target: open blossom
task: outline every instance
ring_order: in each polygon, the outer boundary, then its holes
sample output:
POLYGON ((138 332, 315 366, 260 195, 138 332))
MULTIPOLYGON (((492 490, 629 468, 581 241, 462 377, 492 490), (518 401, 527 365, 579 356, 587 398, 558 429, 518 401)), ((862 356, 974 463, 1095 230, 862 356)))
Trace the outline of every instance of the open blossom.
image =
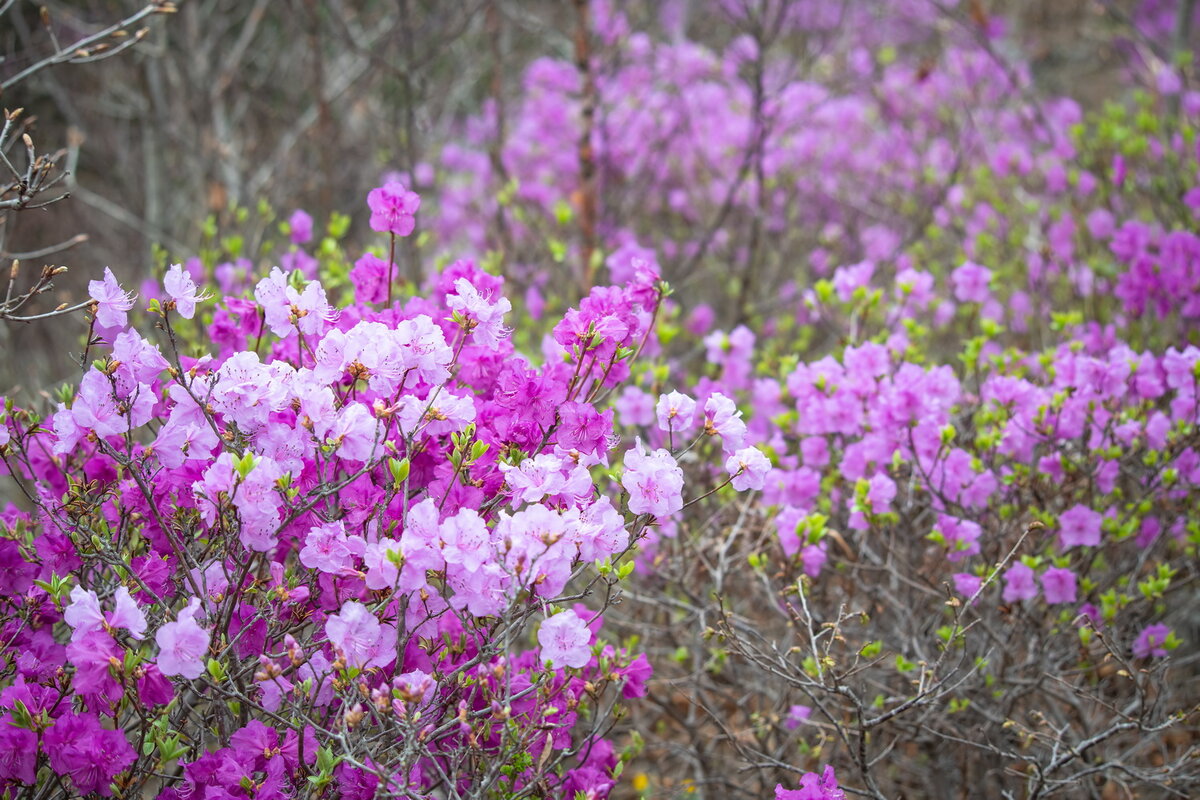
POLYGON ((625 454, 625 472, 622 478, 622 485, 630 495, 628 507, 631 512, 651 514, 657 517, 668 517, 682 508, 683 473, 674 459, 665 449, 659 449, 646 454, 639 439, 636 447, 625 454))
POLYGON ((1083 505, 1076 505, 1059 516, 1060 534, 1060 540, 1064 550, 1078 545, 1091 546, 1098 546, 1101 542, 1101 528, 1102 518, 1100 513, 1083 505))
POLYGON ((1002 596, 1005 603, 1012 603, 1023 600, 1036 598, 1037 592, 1037 587, 1033 570, 1024 563, 1016 562, 1004 574, 1005 585, 1002 596))
POLYGON ((1139 635, 1132 648, 1134 655, 1139 658, 1156 657, 1165 657, 1168 651, 1164 644, 1171 633, 1171 629, 1167 625, 1159 623, 1146 627, 1139 635))
POLYGON ((725 468, 730 475, 733 488, 738 491, 753 490, 761 490, 764 485, 766 476, 771 467, 770 462, 764 454, 756 447, 747 447, 739 450, 726 459, 725 468))
POLYGON ((664 431, 685 432, 693 426, 696 407, 696 402, 693 398, 675 391, 659 396, 655 409, 659 428, 664 431))
POLYGON ((1047 602, 1051 604, 1075 602, 1077 595, 1076 574, 1068 568, 1051 568, 1046 570, 1041 577, 1044 595, 1047 602))
POLYGON ((95 592, 75 586, 70 593, 72 603, 64 609, 64 621, 73 628, 72 641, 76 641, 91 632, 96 630, 126 628, 134 639, 142 639, 147 625, 145 617, 125 586, 118 587, 113 596, 114 610, 106 615, 102 612, 99 601, 95 592))
POLYGON ((123 292, 110 268, 106 266, 103 280, 89 282, 88 292, 90 297, 98 303, 95 316, 96 322, 101 328, 111 329, 124 327, 128 321, 127 313, 134 305, 134 294, 123 292))
POLYGON ((988 284, 992 275, 991 270, 969 261, 951 272, 955 296, 960 302, 985 302, 990 295, 988 284))
POLYGON ((831 766, 826 766, 820 775, 814 772, 805 773, 801 778, 799 789, 792 790, 784 789, 781 784, 777 784, 775 791, 775 800, 844 800, 845 794, 839 787, 834 771, 831 766))
POLYGON ((513 309, 507 298, 500 296, 494 300, 485 297, 465 278, 457 278, 454 283, 455 293, 447 295, 446 303, 449 308, 459 313, 465 319, 468 331, 472 333, 476 342, 492 350, 498 349, 501 340, 508 336, 509 330, 503 326, 503 317, 513 309))
POLYGON ((544 621, 540 626, 537 637, 543 662, 550 662, 556 667, 582 668, 587 665, 591 658, 591 632, 581 618, 573 611, 564 611, 544 621))
POLYGON ((196 304, 208 298, 207 293, 198 291, 196 283, 188 273, 183 269, 182 265, 177 263, 172 265, 164 279, 164 289, 174 303, 180 316, 186 319, 193 318, 195 312, 196 304))
POLYGON ((137 755, 119 726, 115 731, 104 728, 94 714, 68 714, 58 717, 53 725, 44 733, 43 743, 50 765, 56 774, 70 778, 75 788, 81 795, 95 792, 107 797, 113 795, 109 787, 114 777, 134 763, 137 755))
POLYGON ((210 641, 210 634, 195 621, 195 616, 200 608, 200 598, 193 597, 186 608, 180 612, 175 621, 164 624, 157 632, 155 638, 160 650, 157 662, 161 674, 169 676, 178 675, 193 681, 201 675, 205 667, 205 657, 210 641))
POLYGON ((368 195, 368 203, 371 213, 369 224, 373 231, 391 233, 402 237, 411 234, 415 226, 415 215, 420 205, 420 197, 397 181, 389 181, 384 186, 373 189, 368 195))
POLYGON ((383 666, 395 658, 397 632, 395 626, 383 626, 366 606, 356 601, 347 601, 342 606, 340 612, 329 617, 325 625, 325 631, 331 643, 343 653, 351 666, 358 667, 383 666))
POLYGON ((747 431, 746 425, 742 418, 742 414, 732 399, 720 393, 714 393, 706 402, 704 408, 704 432, 709 435, 721 435, 724 451, 729 453, 740 449, 743 445, 747 431))
POLYGON ((288 222, 290 239, 293 244, 301 245, 307 243, 312 240, 313 234, 313 219, 308 213, 300 209, 296 209, 291 215, 288 222))

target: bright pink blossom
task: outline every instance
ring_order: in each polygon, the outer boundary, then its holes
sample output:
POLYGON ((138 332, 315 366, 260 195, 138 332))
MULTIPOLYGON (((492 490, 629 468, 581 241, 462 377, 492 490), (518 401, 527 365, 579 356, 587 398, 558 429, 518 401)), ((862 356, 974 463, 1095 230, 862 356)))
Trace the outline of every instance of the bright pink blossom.
POLYGON ((411 234, 415 226, 415 215, 420 205, 420 197, 397 181, 389 181, 383 186, 370 190, 367 200, 371 213, 369 225, 373 231, 391 233, 402 237, 411 234))

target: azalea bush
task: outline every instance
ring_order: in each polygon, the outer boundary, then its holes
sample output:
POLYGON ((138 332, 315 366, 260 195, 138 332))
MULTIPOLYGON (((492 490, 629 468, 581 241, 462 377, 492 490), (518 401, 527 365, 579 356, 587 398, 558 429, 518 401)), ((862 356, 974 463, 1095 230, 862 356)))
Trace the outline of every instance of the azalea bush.
POLYGON ((1002 55, 1003 24, 924 3, 764 3, 713 3, 726 35, 689 40, 676 3, 662 8, 657 30, 638 31, 634 11, 589 2, 574 59, 531 63, 515 107, 489 106, 431 161, 385 177, 358 208, 320 220, 298 209, 281 221, 268 203, 205 223, 198 256, 164 266, 134 294, 113 269, 92 281, 79 376, 43 408, 5 403, 0 452, 19 499, 4 511, 0 771, 5 793, 240 797, 605 797, 1186 796, 1196 791, 1196 549, 1200 542, 1200 287, 1198 93, 1188 90, 1191 60, 1140 47, 1173 34, 1152 3, 1135 14, 1136 37, 1116 43, 1151 60, 1129 74, 1143 86, 1095 112, 1037 94, 1025 64, 1002 55))
MULTIPOLYGON (((5 465, 31 505, 5 511, 4 694, 2 774, 6 793, 52 785, 70 793, 249 796, 505 796, 606 794, 618 774, 618 753, 605 737, 619 713, 618 700, 643 695, 650 668, 643 656, 598 640, 605 611, 633 563, 621 561, 659 506, 644 499, 657 491, 677 496, 683 484, 670 457, 655 456, 625 502, 605 481, 613 413, 597 409, 596 398, 620 381, 662 298, 656 275, 623 289, 597 290, 555 328, 565 358, 538 366, 517 355, 508 341, 501 281, 462 261, 443 272, 435 294, 380 308, 361 301, 335 310, 318 280, 296 287, 278 268, 254 285, 253 300, 230 297, 203 336, 214 351, 195 358, 182 352, 177 327, 193 325, 210 296, 177 264, 148 306, 161 338, 154 344, 126 325, 134 300, 109 272, 93 283, 92 364, 47 417, 7 405, 3 441, 5 465)), ((371 195, 372 225, 400 237, 412 231, 411 194, 390 183, 371 195)))

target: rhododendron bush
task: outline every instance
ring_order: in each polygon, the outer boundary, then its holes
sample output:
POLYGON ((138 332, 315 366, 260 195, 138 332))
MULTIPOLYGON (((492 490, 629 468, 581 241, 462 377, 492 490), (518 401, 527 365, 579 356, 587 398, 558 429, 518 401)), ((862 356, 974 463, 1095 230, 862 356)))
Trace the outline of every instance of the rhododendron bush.
MULTIPOLYGON (((428 163, 385 177, 347 217, 292 212, 274 243, 207 226, 201 255, 164 267, 137 291, 119 268, 96 270, 79 375, 43 407, 5 402, 0 455, 16 494, 0 521, 0 793, 37 796, 517 798, 700 797, 1185 796, 1199 792, 1195 628, 1200 495, 1200 93, 1187 89, 1193 62, 1139 46, 1167 39, 1156 4, 1140 6, 1127 47, 1159 59, 1127 76, 1146 85, 1095 113, 1037 95, 1024 64, 1003 55, 999 20, 923 2, 842 4, 713 2, 728 40, 688 40, 679 3, 664 3, 656 32, 635 30, 637 4, 584 3, 576 59, 531 63, 515 107, 489 105, 428 163)), ((245 228, 275 223, 266 205, 236 217, 245 228)))

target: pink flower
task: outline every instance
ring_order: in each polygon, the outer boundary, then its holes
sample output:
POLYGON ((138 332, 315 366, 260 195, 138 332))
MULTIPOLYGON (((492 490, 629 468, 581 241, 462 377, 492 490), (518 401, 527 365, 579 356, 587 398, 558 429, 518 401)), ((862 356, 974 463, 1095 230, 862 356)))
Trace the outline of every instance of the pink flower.
POLYGON ((103 281, 89 281, 89 296, 98 303, 95 315, 96 322, 102 329, 123 328, 127 323, 127 312, 133 307, 135 294, 123 292, 110 268, 106 267, 103 281))
POLYGON ((11 781, 32 786, 36 779, 38 752, 38 735, 32 731, 16 727, 10 714, 4 714, 0 719, 0 784, 11 781))
POLYGON ((157 662, 161 674, 169 676, 179 675, 189 680, 194 680, 202 674, 205 668, 205 658, 210 640, 210 634, 195 621, 195 616, 200 608, 200 598, 193 597, 186 608, 180 612, 175 621, 167 623, 158 629, 155 638, 160 650, 157 662))
POLYGON ((692 398, 676 391, 659 396, 656 408, 656 412, 659 428, 664 431, 685 432, 694 425, 694 418, 697 402, 692 398))
POLYGON ((102 612, 96 593, 76 585, 71 592, 72 603, 64 610, 63 620, 73 628, 72 641, 76 641, 91 632, 104 629, 126 628, 134 639, 142 639, 147 625, 145 617, 125 586, 119 586, 114 594, 114 611, 105 616, 102 612))
POLYGON ((457 278, 454 283, 455 293, 446 296, 446 305, 461 316, 466 324, 466 329, 474 335, 475 342, 491 350, 497 350, 501 341, 509 336, 509 330, 503 326, 503 317, 512 310, 511 303, 501 295, 493 301, 481 295, 477 289, 465 278, 457 278))
POLYGON ((728 453, 740 449, 743 445, 747 430, 746 425, 742 418, 742 413, 731 399, 720 393, 714 393, 706 402, 704 408, 705 417, 704 424, 704 432, 709 435, 721 435, 724 451, 728 453))
POLYGON ((347 601, 342 606, 339 614, 331 615, 326 622, 325 631, 331 644, 342 651, 351 667, 383 666, 395 658, 397 632, 394 626, 383 626, 379 621, 363 604, 356 601, 347 601))
POLYGON ((312 240, 313 232, 313 218, 306 212, 297 208, 291 215, 288 222, 291 243, 299 245, 305 244, 312 240))
POLYGON ((811 715, 812 709, 810 706, 802 705, 792 705, 789 709, 788 714, 784 721, 785 728, 789 730, 795 730, 807 721, 811 715))
POLYGON ((1082 505, 1076 505, 1059 516, 1060 541, 1064 550, 1078 545, 1091 546, 1098 546, 1101 542, 1101 529, 1102 517, 1100 513, 1082 505))
MULTIPOLYGON (((304 548, 299 553, 300 562, 306 567, 330 574, 339 575, 352 566, 355 549, 347 538, 343 521, 338 520, 333 522, 311 528, 306 536, 304 548)), ((362 540, 358 539, 360 546, 362 540)))
POLYGON ((952 575, 956 593, 957 592, 968 599, 974 596, 981 586, 983 581, 981 577, 968 573, 956 573, 952 575))
POLYGON ((383 186, 370 191, 367 199, 371 214, 369 223, 372 230, 379 232, 388 232, 402 237, 411 234, 415 226, 415 215, 420 205, 420 197, 396 181, 389 181, 383 186))
POLYGON ((733 488, 738 491, 753 490, 761 490, 764 485, 766 476, 771 467, 770 462, 760 450, 754 447, 746 447, 729 456, 725 463, 725 469, 730 476, 733 488))
POLYGON ((587 665, 591 658, 591 633, 581 618, 573 611, 564 611, 544 621, 540 626, 537 637, 543 662, 549 662, 556 668, 568 667, 581 668, 587 665))
POLYGON ((104 796, 111 796, 109 785, 115 776, 134 763, 137 755, 121 730, 110 730, 102 727, 97 717, 92 714, 69 714, 59 717, 44 734, 43 743, 51 767, 59 776, 69 776, 79 794, 99 793, 104 796))
POLYGON ((811 772, 806 773, 801 777, 799 789, 793 790, 784 789, 781 784, 777 784, 775 791, 775 800, 844 800, 845 796, 844 792, 840 789, 832 766, 826 766, 822 774, 811 772))
POLYGON ((1001 596, 1006 604, 1037 597, 1037 588, 1033 570, 1024 563, 1017 562, 1005 572, 1005 587, 1001 596))
POLYGON ((1051 604, 1066 603, 1072 603, 1076 601, 1077 595, 1076 576, 1074 572, 1066 568, 1048 568, 1041 577, 1043 591, 1046 601, 1051 604))
POLYGON ((1169 627, 1161 623, 1148 626, 1140 633, 1132 648, 1134 655, 1139 658, 1158 657, 1166 657, 1168 650, 1164 645, 1171 632, 1169 627))
POLYGON ((968 261, 951 273, 955 296, 960 302, 985 302, 990 295, 988 284, 992 274, 990 270, 972 262, 968 261))
POLYGON ((514 507, 523 503, 534 503, 549 495, 559 494, 566 487, 566 478, 563 472, 563 461, 553 454, 540 454, 531 459, 525 459, 516 467, 505 464, 498 465, 505 477, 505 484, 511 492, 511 502, 514 507))
POLYGON ((667 451, 659 449, 649 454, 645 453, 639 438, 636 448, 627 451, 624 462, 625 470, 621 483, 630 496, 628 506, 629 510, 638 514, 651 514, 657 517, 667 517, 681 509, 683 504, 682 497, 683 475, 682 471, 667 451))
POLYGON ((181 264, 173 264, 164 279, 164 289, 173 302, 180 316, 186 319, 194 318, 196 303, 208 299, 207 293, 197 291, 197 285, 189 274, 184 271, 181 264))
POLYGON ((355 290, 355 299, 361 303, 372 303, 385 302, 387 295, 387 283, 388 267, 387 262, 371 253, 366 253, 356 261, 350 272, 350 278, 355 290))

